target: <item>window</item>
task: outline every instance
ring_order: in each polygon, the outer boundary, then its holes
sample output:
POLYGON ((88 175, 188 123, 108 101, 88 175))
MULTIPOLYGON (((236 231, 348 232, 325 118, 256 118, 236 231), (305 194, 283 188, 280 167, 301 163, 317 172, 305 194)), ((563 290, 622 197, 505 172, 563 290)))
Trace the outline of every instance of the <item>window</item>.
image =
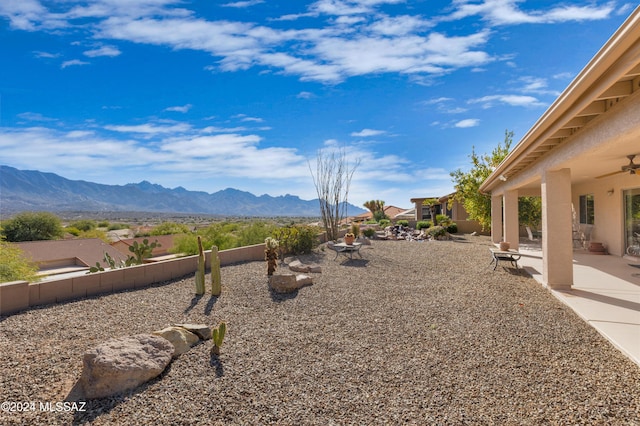
POLYGON ((594 224, 594 202, 593 193, 588 195, 582 195, 579 197, 579 201, 580 207, 579 212, 580 224, 594 224))

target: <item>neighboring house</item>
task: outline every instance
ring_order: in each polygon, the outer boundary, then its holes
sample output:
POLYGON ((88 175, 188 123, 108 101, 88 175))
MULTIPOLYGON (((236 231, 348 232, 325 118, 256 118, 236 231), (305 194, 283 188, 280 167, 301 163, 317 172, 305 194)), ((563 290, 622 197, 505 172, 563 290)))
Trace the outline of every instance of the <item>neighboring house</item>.
POLYGON ((145 239, 148 240, 149 245, 150 244, 157 241, 160 245, 153 249, 150 261, 154 261, 154 258, 160 258, 173 257, 173 254, 169 251, 173 248, 175 235, 162 235, 158 236, 139 237, 127 239, 121 239, 111 243, 113 247, 126 256, 133 255, 129 248, 134 242, 138 242, 138 244, 142 244, 145 239))
POLYGON ((33 261, 37 264, 42 275, 51 275, 84 270, 88 270, 90 266, 95 266, 97 262, 104 266, 103 258, 106 252, 118 262, 127 258, 126 256, 100 239, 96 238, 91 239, 51 240, 13 243, 18 247, 33 261))
MULTIPOLYGON (((395 219, 399 215, 406 211, 405 209, 389 205, 391 206, 384 206, 383 210, 386 216, 390 219, 395 219)), ((369 211, 366 212, 352 218, 351 219, 352 222, 362 222, 374 219, 373 218, 373 214, 369 211)))
POLYGON ((603 243, 612 255, 623 256, 628 247, 638 243, 634 239, 634 232, 640 232, 640 165, 640 7, 638 7, 525 135, 479 189, 492 196, 492 238, 494 242, 509 241, 514 249, 518 247, 518 197, 537 195, 542 197, 542 222, 543 282, 555 290, 570 288, 573 283, 573 252, 575 235, 603 243))
POLYGON ((449 200, 456 193, 452 193, 441 197, 435 197, 413 198, 410 200, 415 206, 415 221, 433 221, 431 214, 431 208, 422 204, 426 199, 437 198, 438 202, 435 207, 436 215, 443 214, 450 218, 457 224, 458 232, 463 233, 481 232, 481 225, 476 221, 468 218, 468 214, 463 205, 457 201, 454 201, 449 209, 449 200))

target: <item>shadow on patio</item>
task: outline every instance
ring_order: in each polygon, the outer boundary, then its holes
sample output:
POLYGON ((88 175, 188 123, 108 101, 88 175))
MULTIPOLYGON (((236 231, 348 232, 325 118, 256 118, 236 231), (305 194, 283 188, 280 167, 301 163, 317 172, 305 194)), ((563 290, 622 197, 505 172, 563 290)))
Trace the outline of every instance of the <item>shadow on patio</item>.
MULTIPOLYGON (((640 270, 637 266, 640 262, 631 259, 608 255, 595 255, 577 249, 574 253, 574 281, 572 289, 568 291, 551 291, 557 298, 567 305, 637 364, 640 365, 640 270)), ((542 251, 539 243, 523 241, 519 249, 523 256, 519 262, 538 282, 543 283, 542 251)))

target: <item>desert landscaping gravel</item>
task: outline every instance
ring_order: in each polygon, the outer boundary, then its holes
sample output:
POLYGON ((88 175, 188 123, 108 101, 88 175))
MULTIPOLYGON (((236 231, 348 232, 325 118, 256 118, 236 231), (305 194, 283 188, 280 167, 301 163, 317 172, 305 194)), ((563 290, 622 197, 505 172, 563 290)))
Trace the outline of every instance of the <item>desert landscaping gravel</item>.
POLYGON ((640 369, 530 276, 511 268, 489 267, 488 237, 457 236, 455 241, 412 242, 402 241, 375 241, 361 250, 363 259, 334 258, 336 253, 322 250, 299 259, 320 264, 323 272, 312 275, 314 283, 291 295, 274 295, 267 289, 266 262, 251 262, 222 267, 222 296, 194 298, 194 278, 188 277, 142 289, 32 309, 0 319, 0 394, 3 401, 63 402, 80 377, 83 352, 111 338, 149 332, 177 323, 228 323, 228 332, 219 357, 210 356, 210 341, 196 346, 172 362, 162 375, 127 395, 87 401, 85 411, 61 412, 40 411, 0 412, 1 425, 89 424, 102 425, 216 425, 473 424, 564 425, 585 424, 640 425, 640 369))

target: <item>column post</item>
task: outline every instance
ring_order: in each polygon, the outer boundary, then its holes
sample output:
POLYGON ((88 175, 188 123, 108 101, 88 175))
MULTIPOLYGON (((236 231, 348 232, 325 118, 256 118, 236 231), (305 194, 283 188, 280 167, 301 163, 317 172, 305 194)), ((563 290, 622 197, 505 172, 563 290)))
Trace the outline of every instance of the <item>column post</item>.
POLYGON ((504 211, 504 240, 510 243, 510 247, 513 249, 519 249, 519 230, 518 207, 518 190, 510 190, 504 192, 504 201, 503 205, 504 211))
POLYGON ((491 234, 492 242, 497 244, 503 240, 503 229, 502 212, 503 214, 502 205, 502 195, 491 195, 491 234))
POLYGON ((570 169, 563 169, 556 171, 547 171, 543 173, 541 186, 542 204, 542 224, 543 234, 542 238, 543 260, 543 281, 550 289, 570 289, 573 283, 573 257, 572 234, 572 219, 571 176, 570 169))

